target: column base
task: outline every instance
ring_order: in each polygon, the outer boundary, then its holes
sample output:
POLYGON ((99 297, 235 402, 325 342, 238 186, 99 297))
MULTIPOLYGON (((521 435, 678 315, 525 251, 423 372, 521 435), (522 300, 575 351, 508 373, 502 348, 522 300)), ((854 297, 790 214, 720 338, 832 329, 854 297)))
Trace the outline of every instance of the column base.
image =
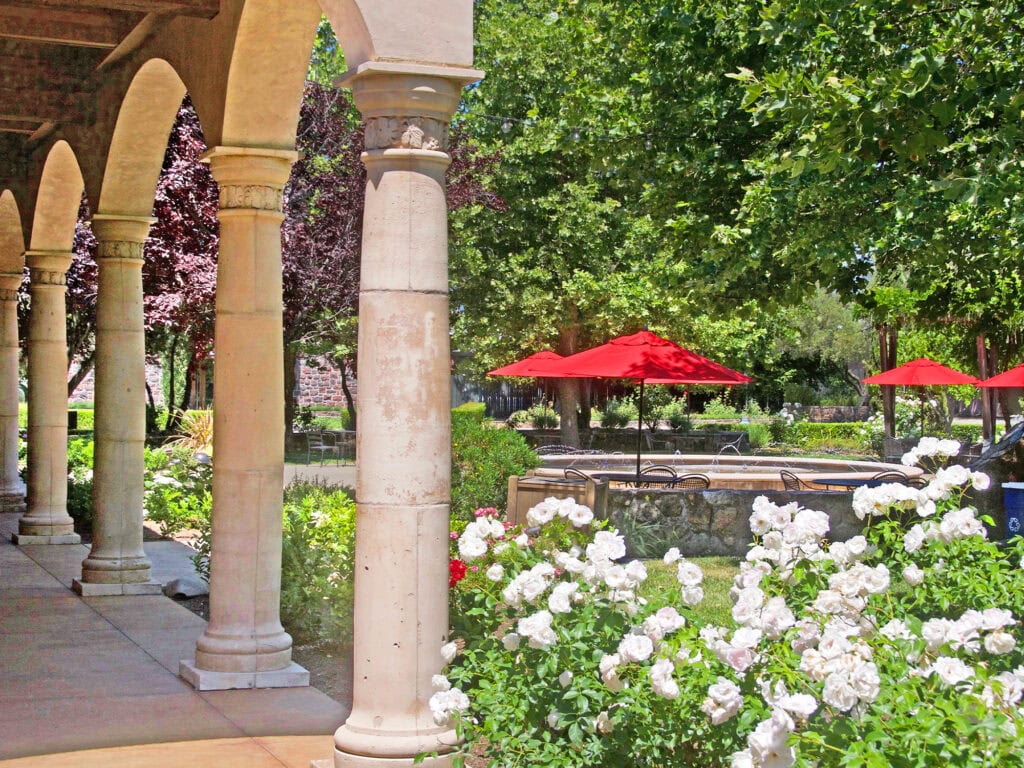
POLYGON ((81 543, 81 537, 76 533, 71 533, 47 535, 14 533, 11 537, 12 542, 16 545, 20 546, 31 545, 72 545, 81 543))
POLYGON ((450 768, 453 764, 455 755, 450 753, 427 757, 418 763, 414 757, 404 758, 382 758, 348 754, 335 749, 334 759, 329 758, 311 761, 311 768, 403 768, 418 765, 428 768, 450 768))
POLYGON ((0 494, 0 513, 23 513, 27 510, 27 506, 24 492, 14 492, 10 493, 4 493, 0 494))
POLYGON ((79 579, 73 579, 72 588, 74 592, 84 597, 101 596, 142 595, 153 595, 162 594, 162 585, 156 582, 99 583, 93 582, 84 582, 79 579))
POLYGON ((194 660, 181 660, 178 675, 198 691, 264 688, 309 687, 309 671, 293 662, 287 667, 276 670, 253 672, 226 672, 201 669, 196 666, 194 660))

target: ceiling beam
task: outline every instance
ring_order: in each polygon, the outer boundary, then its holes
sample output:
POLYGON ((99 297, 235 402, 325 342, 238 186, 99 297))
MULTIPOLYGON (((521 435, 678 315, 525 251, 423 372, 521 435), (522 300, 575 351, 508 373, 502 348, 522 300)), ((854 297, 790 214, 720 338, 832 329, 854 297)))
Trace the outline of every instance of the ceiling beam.
POLYGON ((28 135, 35 133, 40 124, 33 122, 26 122, 11 120, 0 119, 0 132, 9 133, 20 133, 28 135))
POLYGON ((56 122, 65 123, 75 121, 80 115, 79 105, 84 94, 54 88, 47 90, 36 88, 30 93, 20 89, 10 87, 5 83, 0 83, 0 120, 41 123, 46 122, 56 122))
POLYGON ((155 13, 204 18, 208 19, 216 16, 220 9, 220 0, 5 0, 4 5, 16 5, 41 9, 77 12, 101 10, 142 14, 155 13))
POLYGON ((114 49, 140 20, 141 16, 120 14, 107 10, 63 10, 15 5, 8 2, 0 5, 0 37, 40 43, 51 43, 105 49, 114 49))

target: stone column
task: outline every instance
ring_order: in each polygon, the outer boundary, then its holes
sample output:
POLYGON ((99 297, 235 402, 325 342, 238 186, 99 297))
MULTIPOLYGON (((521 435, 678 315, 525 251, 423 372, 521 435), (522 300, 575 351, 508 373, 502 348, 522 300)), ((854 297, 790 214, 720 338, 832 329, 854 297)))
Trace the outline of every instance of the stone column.
POLYGON ((20 274, 0 273, 0 512, 19 513, 26 509, 25 498, 26 488, 18 473, 19 432, 18 423, 19 344, 17 316, 17 292, 24 277, 20 274))
POLYGON ((143 500, 145 421, 145 348, 142 274, 144 242, 153 220, 149 218, 99 214, 93 216, 92 227, 97 240, 98 285, 95 372, 95 405, 92 544, 90 554, 82 563, 82 577, 73 582, 74 591, 83 595, 160 594, 161 585, 151 580, 151 567, 143 549, 143 500))
POLYGON ((427 703, 434 691, 430 679, 444 667, 440 651, 448 632, 447 598, 450 483, 450 372, 445 174, 448 127, 464 84, 482 76, 476 71, 372 63, 362 66, 350 80, 356 103, 366 121, 364 162, 368 170, 363 234, 358 357, 359 389, 357 472, 358 502, 355 563, 354 694, 352 714, 335 734, 335 767, 411 766, 417 753, 440 753, 425 765, 451 765, 450 753, 457 740, 453 728, 435 724, 427 703))
POLYGON ((30 298, 31 302, 28 341, 28 488, 27 511, 19 522, 19 532, 12 537, 16 544, 79 544, 81 538, 73 531, 73 522, 67 511, 67 412, 66 273, 72 258, 72 253, 49 251, 27 251, 26 258, 30 271, 30 298))
POLYGON ((256 148, 215 147, 208 154, 211 170, 220 187, 220 234, 216 304, 214 397, 213 514, 209 624, 197 643, 195 661, 182 661, 181 676, 199 690, 308 685, 308 672, 291 661, 291 640, 279 620, 284 445, 283 406, 282 276, 280 233, 283 188, 296 152, 256 148))

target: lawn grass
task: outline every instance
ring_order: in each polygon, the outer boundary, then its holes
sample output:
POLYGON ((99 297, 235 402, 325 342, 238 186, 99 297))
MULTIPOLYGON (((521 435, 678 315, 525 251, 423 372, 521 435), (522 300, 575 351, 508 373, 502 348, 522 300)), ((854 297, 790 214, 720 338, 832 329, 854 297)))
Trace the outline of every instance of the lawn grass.
MULTIPOLYGON (((704 599, 694 610, 701 622, 727 626, 731 621, 732 602, 729 596, 729 591, 732 586, 734 576, 739 572, 739 557, 696 557, 687 559, 699 566, 704 573, 705 579, 703 585, 705 593, 704 599)), ((648 572, 648 577, 640 594, 646 596, 679 590, 675 565, 666 565, 660 560, 648 560, 644 562, 648 572)))

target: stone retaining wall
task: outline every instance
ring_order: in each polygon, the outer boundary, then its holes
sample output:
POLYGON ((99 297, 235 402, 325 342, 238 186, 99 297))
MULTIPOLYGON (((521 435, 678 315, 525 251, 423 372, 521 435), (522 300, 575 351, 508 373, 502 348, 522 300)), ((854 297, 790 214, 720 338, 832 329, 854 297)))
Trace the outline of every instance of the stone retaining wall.
POLYGON ((678 547, 684 556, 744 556, 752 541, 749 519, 754 499, 762 494, 780 505, 796 500, 801 506, 825 512, 830 516, 830 541, 844 541, 862 532, 863 524, 852 512, 852 494, 811 491, 744 491, 738 490, 682 491, 615 488, 608 491, 607 510, 612 524, 626 536, 630 557, 659 558, 671 547, 678 547))

